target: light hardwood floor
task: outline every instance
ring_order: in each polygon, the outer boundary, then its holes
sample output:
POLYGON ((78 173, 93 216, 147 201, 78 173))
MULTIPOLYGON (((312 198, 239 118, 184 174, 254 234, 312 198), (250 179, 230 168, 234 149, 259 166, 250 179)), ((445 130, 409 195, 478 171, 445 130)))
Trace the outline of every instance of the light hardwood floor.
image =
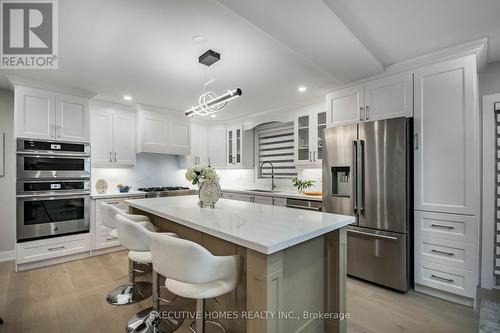
MULTIPOLYGON (((151 299, 130 306, 118 307, 108 305, 105 301, 106 292, 127 281, 127 262, 126 251, 109 254, 24 272, 14 272, 14 262, 0 262, 0 315, 6 323, 0 327, 0 332, 19 333, 30 332, 71 333, 96 332, 124 332, 124 325, 129 317, 142 309, 151 306, 151 299)), ((468 333, 477 331, 477 314, 474 310, 413 292, 403 294, 353 279, 348 279, 348 310, 352 317, 349 321, 349 332, 372 332, 381 333, 402 332, 429 333, 433 332, 468 333)), ((182 333, 187 332, 186 324, 178 331, 182 333)), ((147 275, 140 278, 148 279, 147 275)))

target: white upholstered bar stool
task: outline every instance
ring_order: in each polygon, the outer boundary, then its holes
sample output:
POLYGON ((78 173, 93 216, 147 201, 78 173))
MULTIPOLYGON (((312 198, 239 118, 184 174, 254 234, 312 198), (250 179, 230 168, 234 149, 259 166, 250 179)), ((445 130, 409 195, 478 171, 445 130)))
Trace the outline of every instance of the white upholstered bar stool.
POLYGON ((196 308, 197 312, 196 323, 196 333, 204 333, 206 323, 214 324, 226 331, 224 327, 218 323, 204 320, 205 300, 223 295, 235 289, 240 280, 243 267, 243 259, 240 255, 222 256, 215 256, 202 246, 188 240, 170 237, 159 234, 151 234, 152 241, 151 246, 151 251, 154 270, 166 277, 165 285, 167 289, 176 295, 187 298, 196 299, 196 308))
MULTIPOLYGON (((158 283, 159 277, 153 267, 152 273, 153 289, 153 307, 148 308, 139 312, 128 321, 126 329, 128 333, 169 333, 174 331, 182 324, 182 320, 171 319, 160 315, 160 300, 167 302, 171 302, 167 300, 160 299, 159 287, 158 283)), ((152 239, 151 235, 157 234, 147 229, 143 226, 129 219, 117 214, 115 218, 117 234, 121 244, 130 250, 128 255, 130 260, 145 264, 152 264, 152 259, 150 248, 152 239)), ((157 233, 167 237, 178 237, 173 233, 157 233)))
MULTIPOLYGON (((107 294, 106 299, 109 304, 116 305, 127 305, 139 302, 151 296, 152 292, 152 283, 144 281, 135 282, 135 272, 141 272, 137 269, 134 261, 129 259, 129 264, 128 271, 129 281, 126 285, 122 285, 115 288, 107 294)), ((103 224, 107 227, 112 229, 110 233, 111 237, 117 237, 116 223, 115 216, 118 215, 122 216, 152 231, 156 231, 156 227, 152 224, 147 216, 130 214, 112 205, 103 202, 101 205, 101 216, 103 224)))

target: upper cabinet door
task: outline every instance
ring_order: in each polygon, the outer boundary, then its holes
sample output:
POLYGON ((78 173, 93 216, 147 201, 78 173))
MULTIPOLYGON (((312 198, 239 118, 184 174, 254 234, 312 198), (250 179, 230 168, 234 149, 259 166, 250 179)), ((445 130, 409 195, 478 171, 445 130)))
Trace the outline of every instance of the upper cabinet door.
POLYGON ((190 156, 186 156, 188 166, 197 165, 197 164, 204 165, 208 165, 208 131, 207 126, 195 122, 191 122, 191 145, 190 156))
POLYGON ((173 154, 184 155, 190 154, 191 146, 191 142, 190 125, 186 118, 177 118, 173 117, 171 121, 170 140, 170 147, 169 152, 173 154))
POLYGON ((140 143, 139 152, 164 153, 168 151, 169 147, 169 133, 171 128, 169 122, 166 118, 159 114, 151 112, 142 111, 139 117, 140 143))
POLYGON ((92 165, 98 165, 105 166, 109 165, 114 161, 112 140, 113 142, 113 130, 112 111, 107 109, 92 109, 91 122, 92 135, 91 144, 92 165))
POLYGON ((62 141, 89 142, 89 104, 87 99, 75 96, 63 95, 58 95, 56 98, 56 139, 62 141))
POLYGON ((400 117, 413 117, 413 101, 412 74, 406 72, 405 74, 381 79, 370 82, 365 85, 364 116, 365 121, 379 120, 400 117))
POLYGON ((316 120, 316 131, 314 132, 315 136, 316 146, 316 154, 313 154, 314 162, 321 165, 324 153, 324 138, 325 140, 324 132, 327 126, 326 117, 326 112, 320 112, 315 114, 316 120))
POLYGON ((226 128, 222 125, 213 125, 208 127, 208 162, 211 166, 216 167, 224 167, 227 165, 226 160, 226 128))
POLYGON ((295 123, 295 164, 300 165, 308 164, 312 163, 312 150, 311 134, 312 130, 311 121, 311 114, 306 114, 298 117, 295 123))
POLYGON ((475 55, 423 68, 415 72, 415 112, 414 123, 415 145, 414 149, 415 209, 420 210, 460 214, 473 215, 477 214, 479 156, 478 155, 478 120, 477 97, 477 73, 475 55))
POLYGON ((113 114, 113 140, 113 160, 116 165, 121 166, 131 166, 136 164, 136 148, 135 125, 135 114, 130 112, 116 110, 113 114))
POLYGON ((39 139, 55 139, 55 94, 41 90, 28 88, 16 88, 15 94, 16 106, 15 104, 16 128, 16 137, 39 139))
POLYGON ((327 113, 328 125, 331 127, 358 123, 364 120, 364 102, 363 85, 357 86, 336 91, 327 95, 327 107, 328 115, 327 113))

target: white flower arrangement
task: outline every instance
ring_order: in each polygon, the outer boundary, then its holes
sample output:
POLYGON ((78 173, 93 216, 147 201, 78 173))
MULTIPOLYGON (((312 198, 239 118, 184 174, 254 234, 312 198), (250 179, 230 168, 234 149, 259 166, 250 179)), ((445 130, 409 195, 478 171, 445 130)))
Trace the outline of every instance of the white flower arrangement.
POLYGON ((216 172, 212 167, 208 166, 204 166, 196 165, 186 171, 185 178, 189 181, 194 185, 196 185, 205 180, 213 180, 217 182, 219 181, 219 177, 216 172))

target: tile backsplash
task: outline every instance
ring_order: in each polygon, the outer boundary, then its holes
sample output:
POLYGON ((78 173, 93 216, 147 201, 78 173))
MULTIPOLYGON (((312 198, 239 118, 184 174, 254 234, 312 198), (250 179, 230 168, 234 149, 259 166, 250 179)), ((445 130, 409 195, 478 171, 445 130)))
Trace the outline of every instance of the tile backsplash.
MULTIPOLYGON (((131 185, 136 190, 140 187, 177 185, 193 187, 184 177, 186 169, 179 166, 183 164, 180 157, 173 155, 169 155, 142 153, 137 155, 136 165, 131 168, 92 168, 92 188, 94 191, 94 184, 99 179, 105 179, 108 183, 108 192, 116 191, 116 186, 121 183, 125 185, 131 185)), ((225 187, 246 188, 250 189, 257 188, 270 188, 271 179, 255 179, 255 169, 217 169, 220 179, 221 187, 225 187)), ((322 174, 320 168, 299 170, 298 175, 300 179, 310 179, 315 181, 314 189, 321 191, 321 180, 322 174)), ((287 179, 276 179, 277 189, 283 191, 294 190, 291 180, 287 179)))

